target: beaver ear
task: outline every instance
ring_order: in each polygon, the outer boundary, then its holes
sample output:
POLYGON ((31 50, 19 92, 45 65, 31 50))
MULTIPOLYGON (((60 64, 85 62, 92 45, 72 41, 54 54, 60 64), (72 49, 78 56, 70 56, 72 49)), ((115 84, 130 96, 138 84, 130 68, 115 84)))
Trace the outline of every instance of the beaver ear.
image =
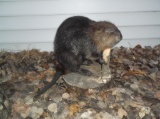
POLYGON ((107 28, 106 30, 105 28, 105 33, 109 34, 114 32, 116 31, 112 28, 107 28))

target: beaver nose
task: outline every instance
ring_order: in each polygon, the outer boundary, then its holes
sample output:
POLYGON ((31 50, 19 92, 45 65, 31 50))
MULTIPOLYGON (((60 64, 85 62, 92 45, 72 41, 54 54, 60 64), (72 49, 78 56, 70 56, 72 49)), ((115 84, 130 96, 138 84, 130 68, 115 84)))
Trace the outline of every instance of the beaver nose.
POLYGON ((119 38, 119 40, 122 40, 123 37, 120 30, 118 28, 116 31, 116 34, 119 38))
POLYGON ((123 37, 120 31, 120 39, 121 41, 123 37))

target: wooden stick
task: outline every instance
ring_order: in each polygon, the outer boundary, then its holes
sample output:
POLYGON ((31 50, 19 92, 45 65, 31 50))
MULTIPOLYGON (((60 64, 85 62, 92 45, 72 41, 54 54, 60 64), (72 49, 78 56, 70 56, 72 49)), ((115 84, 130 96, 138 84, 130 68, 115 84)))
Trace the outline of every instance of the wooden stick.
POLYGON ((105 62, 105 64, 102 64, 102 73, 101 78, 103 81, 104 82, 109 82, 107 81, 111 79, 111 75, 109 66, 110 60, 110 53, 111 49, 109 48, 104 50, 102 56, 103 54, 103 59, 105 62))

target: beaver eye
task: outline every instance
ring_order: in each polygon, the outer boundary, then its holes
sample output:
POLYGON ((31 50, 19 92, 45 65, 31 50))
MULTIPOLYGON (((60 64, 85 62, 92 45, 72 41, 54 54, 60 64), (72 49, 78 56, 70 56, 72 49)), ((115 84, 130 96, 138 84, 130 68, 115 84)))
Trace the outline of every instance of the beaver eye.
POLYGON ((104 30, 106 31, 105 32, 109 34, 114 33, 116 31, 112 28, 108 28, 104 30))

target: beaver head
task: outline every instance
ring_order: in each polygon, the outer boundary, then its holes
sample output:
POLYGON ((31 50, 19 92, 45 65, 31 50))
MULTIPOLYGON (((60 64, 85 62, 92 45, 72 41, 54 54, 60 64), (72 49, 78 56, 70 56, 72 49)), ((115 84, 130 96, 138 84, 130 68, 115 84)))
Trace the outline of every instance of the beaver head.
POLYGON ((93 34, 92 38, 97 47, 98 52, 99 51, 103 51, 107 48, 111 48, 115 46, 116 44, 122 40, 122 35, 120 31, 114 24, 110 22, 103 21, 101 22, 94 22, 92 26, 93 26, 92 28, 93 34))

